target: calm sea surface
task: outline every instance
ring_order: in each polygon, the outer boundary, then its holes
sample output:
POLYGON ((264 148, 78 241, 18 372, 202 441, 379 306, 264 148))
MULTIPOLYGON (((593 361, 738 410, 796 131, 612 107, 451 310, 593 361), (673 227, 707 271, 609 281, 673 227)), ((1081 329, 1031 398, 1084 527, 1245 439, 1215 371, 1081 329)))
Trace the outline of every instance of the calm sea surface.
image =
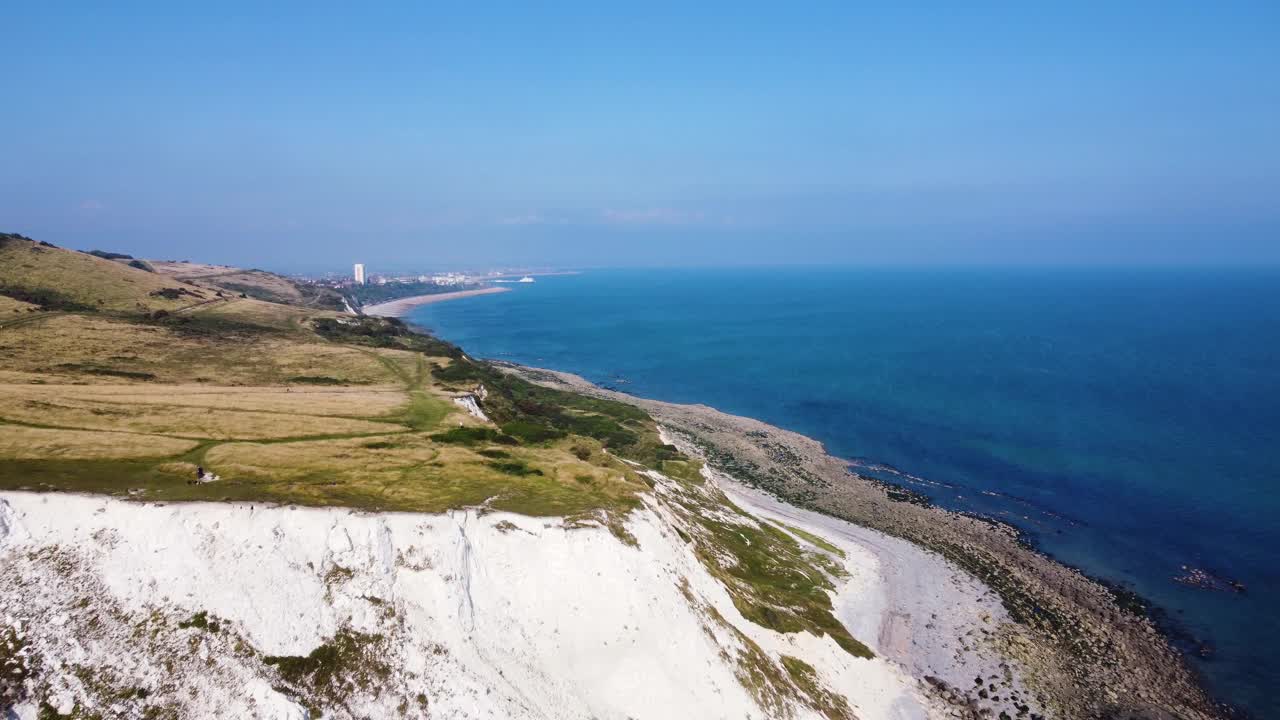
POLYGON ((699 402, 813 436, 859 469, 923 491, 944 506, 998 516, 1023 529, 1044 551, 1096 577, 1129 586, 1164 609, 1180 646, 1209 655, 1192 659, 1215 693, 1260 717, 1280 717, 1280 388, 1280 271, 1270 270, 748 270, 607 271, 543 278, 508 293, 424 306, 409 318, 480 356, 569 371, 631 393, 676 402, 699 402), (1248 591, 1194 589, 1174 581, 1186 565, 1244 584, 1248 591))

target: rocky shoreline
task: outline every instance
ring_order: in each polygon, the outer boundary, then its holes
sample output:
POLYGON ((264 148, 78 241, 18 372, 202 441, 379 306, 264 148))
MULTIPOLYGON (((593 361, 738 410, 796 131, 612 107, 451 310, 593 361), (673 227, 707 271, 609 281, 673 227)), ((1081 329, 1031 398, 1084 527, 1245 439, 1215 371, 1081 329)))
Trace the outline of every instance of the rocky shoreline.
MULTIPOLYGON (((748 418, 733 416, 705 406, 665 403, 607 390, 571 374, 501 363, 494 364, 533 382, 630 403, 646 410, 665 428, 696 448, 714 468, 787 502, 898 537, 938 553, 998 593, 1014 622, 1006 624, 993 640, 1005 656, 1022 666, 1037 700, 1053 718, 1228 718, 1230 709, 1211 700, 1183 658, 1146 615, 1135 609, 1131 599, 1030 548, 1012 527, 915 502, 882 483, 852 473, 845 462, 829 455, 818 441, 748 418)), ((937 688, 957 698, 956 717, 982 717, 962 699, 971 688, 937 688)))

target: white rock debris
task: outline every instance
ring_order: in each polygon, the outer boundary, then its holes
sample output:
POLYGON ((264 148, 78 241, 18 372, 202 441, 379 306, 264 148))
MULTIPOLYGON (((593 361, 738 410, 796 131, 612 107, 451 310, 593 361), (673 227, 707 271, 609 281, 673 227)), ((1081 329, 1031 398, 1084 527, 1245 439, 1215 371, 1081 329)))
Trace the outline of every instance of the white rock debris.
POLYGON ((453 402, 464 409, 467 413, 476 418, 483 421, 488 422, 488 418, 480 407, 476 395, 471 394, 467 394, 453 398, 453 402))

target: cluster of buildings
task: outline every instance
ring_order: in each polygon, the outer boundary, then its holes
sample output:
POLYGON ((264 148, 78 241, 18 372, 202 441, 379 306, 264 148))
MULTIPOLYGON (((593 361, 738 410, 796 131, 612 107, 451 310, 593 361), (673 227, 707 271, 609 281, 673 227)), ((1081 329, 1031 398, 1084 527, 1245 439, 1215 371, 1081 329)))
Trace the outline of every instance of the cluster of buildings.
POLYGON ((389 283, 430 283, 443 286, 463 286, 482 279, 461 273, 452 272, 429 275, 425 274, 392 276, 382 275, 373 276, 368 274, 364 263, 356 263, 353 267, 351 285, 363 285, 370 284, 385 285, 389 283))
POLYGON ((349 276, 332 273, 326 273, 320 277, 312 276, 295 276, 295 280, 309 284, 321 285, 338 289, 368 285, 409 284, 433 284, 439 286, 462 287, 482 282, 533 282, 532 278, 526 277, 519 280, 503 278, 515 278, 516 275, 497 270, 493 270, 486 273, 444 272, 428 274, 413 274, 393 275, 371 274, 364 263, 355 263, 349 276))

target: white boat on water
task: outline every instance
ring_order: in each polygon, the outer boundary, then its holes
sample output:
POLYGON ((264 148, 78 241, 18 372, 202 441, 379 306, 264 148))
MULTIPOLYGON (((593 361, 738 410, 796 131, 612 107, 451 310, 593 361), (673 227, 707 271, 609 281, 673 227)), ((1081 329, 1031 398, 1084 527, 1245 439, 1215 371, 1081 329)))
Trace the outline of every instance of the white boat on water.
POLYGON ((517 282, 522 283, 531 283, 535 282, 534 278, 527 275, 523 277, 517 282))

